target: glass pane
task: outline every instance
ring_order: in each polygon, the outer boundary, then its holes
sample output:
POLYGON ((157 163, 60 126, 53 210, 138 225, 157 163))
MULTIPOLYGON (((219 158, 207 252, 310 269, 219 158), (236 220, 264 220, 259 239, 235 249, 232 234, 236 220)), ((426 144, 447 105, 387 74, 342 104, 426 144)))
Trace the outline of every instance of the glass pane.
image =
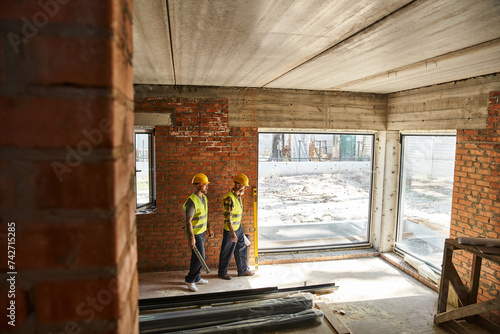
POLYGON ((455 136, 404 136, 403 141, 403 151, 399 221, 397 242, 396 246, 402 250, 439 269, 441 265, 443 254, 444 239, 449 237, 451 214, 456 138, 455 136))
POLYGON ((151 203, 151 196, 152 198, 151 190, 150 163, 151 165, 150 156, 150 142, 151 134, 145 133, 136 133, 135 136, 136 168, 136 185, 137 203, 137 207, 139 207, 151 203))
POLYGON ((370 202, 372 175, 372 157, 373 135, 262 133, 259 135, 258 206, 258 221, 259 249, 323 248, 327 246, 350 245, 357 243, 365 243, 369 241, 370 202))

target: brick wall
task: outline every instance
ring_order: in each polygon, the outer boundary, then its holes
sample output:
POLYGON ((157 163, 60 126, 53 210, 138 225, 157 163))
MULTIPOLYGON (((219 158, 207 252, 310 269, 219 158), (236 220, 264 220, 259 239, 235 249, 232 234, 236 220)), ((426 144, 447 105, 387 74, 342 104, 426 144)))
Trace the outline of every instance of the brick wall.
MULTIPOLYGON (((205 247, 207 264, 215 271, 217 267, 223 228, 222 198, 234 185, 232 178, 239 173, 244 173, 249 177, 251 186, 257 186, 257 142, 258 136, 256 128, 228 127, 228 103, 226 99, 141 98, 136 98, 136 112, 147 111, 172 114, 172 126, 164 127, 156 127, 156 181, 157 209, 155 214, 137 215, 138 265, 139 271, 188 270, 191 253, 184 235, 181 229, 184 224, 182 209, 182 205, 195 188, 191 184, 192 177, 199 172, 206 174, 211 182, 208 191, 209 222, 213 227, 216 237, 207 240, 205 247)), ((253 235, 253 202, 250 188, 243 197, 244 210, 243 225, 245 233, 253 235)))
POLYGON ((138 287, 136 261, 135 213, 133 183, 134 159, 132 141, 134 118, 133 111, 131 1, 121 0, 88 1, 82 0, 58 0, 24 1, 5 0, 0 3, 0 109, 2 113, 0 144, 0 266, 2 281, 0 288, 0 307, 3 311, 0 332, 39 333, 138 333, 137 310, 138 287), (7 261, 7 235, 16 254, 7 261), (17 272, 11 275, 13 284, 5 284, 6 272, 17 272))
MULTIPOLYGON (((455 176, 450 237, 455 238, 461 236, 491 238, 496 239, 500 238, 500 176, 499 172, 500 158, 500 92, 490 92, 488 125, 485 130, 458 130, 457 136, 455 176)), ((480 276, 480 284, 478 300, 483 301, 498 297, 500 293, 500 266, 485 260, 480 276)), ((467 285, 470 281, 470 271, 472 258, 467 252, 455 252, 454 262, 461 277, 467 285)), ((497 312, 495 317, 498 322, 500 313, 497 312)))

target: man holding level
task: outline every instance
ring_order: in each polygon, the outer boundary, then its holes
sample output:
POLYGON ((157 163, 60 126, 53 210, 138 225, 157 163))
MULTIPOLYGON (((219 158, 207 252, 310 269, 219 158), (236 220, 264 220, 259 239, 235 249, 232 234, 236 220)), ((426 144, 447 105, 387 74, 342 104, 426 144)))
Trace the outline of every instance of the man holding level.
POLYGON ((248 178, 245 174, 239 174, 233 178, 234 186, 223 199, 224 228, 219 261, 219 265, 218 276, 229 281, 231 277, 227 272, 233 254, 234 252, 235 261, 237 266, 238 276, 251 276, 255 273, 249 270, 246 257, 246 251, 245 238, 241 224, 243 209, 242 201, 241 197, 249 185, 248 178))

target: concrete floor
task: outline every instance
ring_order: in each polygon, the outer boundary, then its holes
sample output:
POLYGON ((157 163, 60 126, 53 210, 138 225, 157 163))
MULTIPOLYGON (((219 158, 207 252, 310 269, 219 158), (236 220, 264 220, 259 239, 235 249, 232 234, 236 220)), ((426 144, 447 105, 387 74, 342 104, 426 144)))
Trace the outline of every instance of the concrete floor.
MULTIPOLYGON (((352 333, 451 333, 445 328, 434 326, 433 320, 437 307, 437 293, 378 257, 356 259, 285 264, 261 265, 254 277, 235 277, 228 281, 218 278, 216 268, 209 274, 201 275, 210 282, 205 285, 198 285, 198 294, 235 290, 268 287, 276 287, 281 288, 328 283, 335 283, 339 288, 333 293, 315 296, 315 300, 323 301, 335 313, 345 310, 345 316, 339 316, 352 333)), ((185 271, 170 271, 172 272, 139 273, 139 299, 192 294, 184 284, 185 271)), ((280 333, 333 333, 325 319, 321 326, 305 329, 280 331, 280 333)), ((235 270, 229 270, 230 275, 236 275, 235 270)), ((479 329, 476 333, 486 333, 479 329)))

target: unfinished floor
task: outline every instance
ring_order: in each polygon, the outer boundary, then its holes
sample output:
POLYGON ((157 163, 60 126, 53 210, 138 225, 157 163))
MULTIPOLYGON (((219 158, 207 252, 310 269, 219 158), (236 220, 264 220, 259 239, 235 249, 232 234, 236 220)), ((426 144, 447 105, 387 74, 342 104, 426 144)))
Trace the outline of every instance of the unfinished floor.
MULTIPOLYGON (((315 299, 325 302, 334 313, 345 312, 340 318, 352 333, 452 333, 445 328, 438 327, 433 324, 433 319, 437 309, 438 294, 434 291, 379 257, 371 257, 358 259, 265 265, 260 265, 254 277, 237 277, 234 269, 228 272, 234 277, 228 281, 218 278, 216 268, 209 274, 201 275, 210 282, 205 285, 198 285, 198 294, 235 290, 269 287, 283 288, 328 283, 335 283, 339 288, 333 293, 315 296, 315 299)), ((191 294, 184 283, 185 271, 139 273, 139 295, 140 299, 191 294)), ((306 329, 279 331, 285 333, 334 333, 325 320, 321 326, 306 329)), ((475 328, 475 333, 488 333, 479 328, 475 328)))

